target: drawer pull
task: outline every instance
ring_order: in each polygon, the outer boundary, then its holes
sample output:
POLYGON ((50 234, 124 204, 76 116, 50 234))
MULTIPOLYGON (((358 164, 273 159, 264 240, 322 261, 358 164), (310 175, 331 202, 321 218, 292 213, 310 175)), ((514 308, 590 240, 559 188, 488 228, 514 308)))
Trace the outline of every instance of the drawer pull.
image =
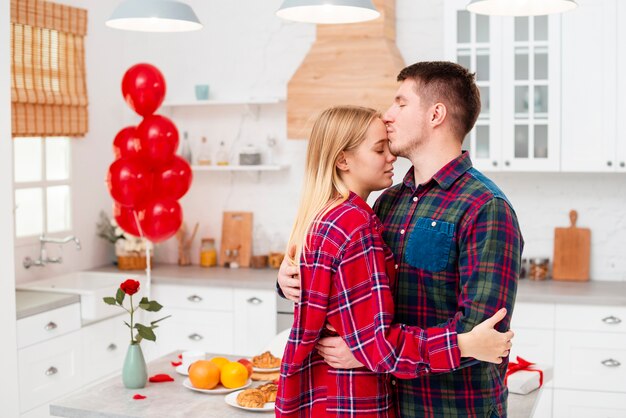
POLYGON ((50 322, 43 328, 47 331, 51 331, 57 328, 58 327, 56 323, 52 322, 50 322))
POLYGON ((256 305, 258 305, 262 303, 262 300, 256 297, 252 297, 247 300, 247 302, 256 305))
POLYGON ((112 343, 107 347, 107 351, 111 352, 117 350, 117 345, 113 343, 112 343))
POLYGON ((610 325, 615 325, 621 323, 622 321, 621 319, 612 315, 602 319, 603 322, 610 325))
POLYGON ((58 369, 56 367, 52 366, 45 371, 45 375, 48 376, 52 376, 58 373, 58 369))
POLYGON ((203 298, 197 295, 192 295, 187 298, 190 302, 197 303, 201 302, 203 299, 203 298))
POLYGON ((604 366, 613 368, 615 367, 619 367, 621 364, 618 360, 610 359, 606 359, 601 362, 604 366))
POLYGON ((189 334, 188 338, 193 341, 201 341, 203 338, 204 337, 196 333, 194 333, 190 335, 189 334))

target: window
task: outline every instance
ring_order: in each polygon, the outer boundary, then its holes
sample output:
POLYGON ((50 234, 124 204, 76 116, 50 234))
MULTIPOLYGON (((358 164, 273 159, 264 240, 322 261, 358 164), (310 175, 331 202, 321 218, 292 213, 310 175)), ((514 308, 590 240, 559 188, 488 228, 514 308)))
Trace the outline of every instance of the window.
POLYGON ((14 166, 15 216, 15 237, 25 242, 27 238, 36 237, 42 234, 49 234, 70 231, 72 227, 71 222, 71 175, 70 168, 71 140, 67 137, 15 137, 14 142, 14 166))

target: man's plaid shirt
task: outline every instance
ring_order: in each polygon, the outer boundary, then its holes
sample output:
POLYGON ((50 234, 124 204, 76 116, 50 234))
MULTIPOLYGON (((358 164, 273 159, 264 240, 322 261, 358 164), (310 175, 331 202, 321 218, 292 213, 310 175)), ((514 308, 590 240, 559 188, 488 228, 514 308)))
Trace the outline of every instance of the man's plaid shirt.
POLYGON ((302 289, 301 302, 296 305, 294 321, 282 361, 276 408, 276 417, 369 417, 384 418, 396 416, 396 403, 392 388, 390 373, 403 378, 413 378, 424 373, 449 371, 459 366, 460 358, 456 334, 445 327, 432 328, 427 330, 392 323, 393 315, 393 286, 394 258, 381 236, 382 225, 366 202, 352 192, 347 201, 332 209, 319 221, 314 223, 307 237, 309 245, 303 249, 300 266, 302 289), (314 348, 315 344, 324 333, 326 323, 330 323, 344 339, 357 359, 368 367, 351 370, 333 369, 325 363, 314 348))
MULTIPOLYGON (((402 323, 423 328, 452 326, 458 333, 467 332, 505 306, 508 311, 507 316, 497 327, 501 332, 508 329, 515 299, 523 241, 515 213, 501 190, 491 181, 473 167, 468 154, 464 153, 440 170, 427 183, 415 185, 413 167, 406 175, 403 182, 388 189, 381 195, 374 206, 374 210, 384 225, 383 237, 393 252, 397 268, 394 323, 402 323)), ((485 417, 494 414, 505 417, 508 392, 503 380, 509 359, 498 365, 470 360, 463 361, 460 369, 450 373, 430 374, 411 380, 397 381, 400 413, 404 417, 485 417)))

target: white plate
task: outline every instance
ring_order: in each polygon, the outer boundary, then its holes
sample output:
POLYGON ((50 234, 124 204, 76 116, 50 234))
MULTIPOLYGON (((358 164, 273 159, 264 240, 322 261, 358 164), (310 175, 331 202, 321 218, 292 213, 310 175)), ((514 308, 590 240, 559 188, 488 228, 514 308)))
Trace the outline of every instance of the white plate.
POLYGON ((251 385, 251 381, 249 378, 244 386, 237 388, 230 389, 226 388, 220 384, 215 388, 210 390, 206 389, 201 389, 193 387, 188 377, 183 382, 183 386, 191 390, 203 393, 210 394, 225 394, 242 389, 249 387, 251 385))
POLYGON ((180 364, 182 365, 176 366, 175 371, 180 374, 186 376, 188 376, 188 368, 185 368, 184 365, 180 364))
POLYGON ((262 408, 254 408, 246 407, 238 405, 236 400, 239 393, 244 390, 239 390, 229 394, 225 396, 225 402, 229 405, 241 409, 248 411, 257 412, 274 412, 275 408, 275 402, 266 402, 262 408))
POLYGON ((280 371, 280 365, 279 367, 271 368, 264 368, 254 367, 253 365, 253 371, 256 372, 273 372, 280 371))

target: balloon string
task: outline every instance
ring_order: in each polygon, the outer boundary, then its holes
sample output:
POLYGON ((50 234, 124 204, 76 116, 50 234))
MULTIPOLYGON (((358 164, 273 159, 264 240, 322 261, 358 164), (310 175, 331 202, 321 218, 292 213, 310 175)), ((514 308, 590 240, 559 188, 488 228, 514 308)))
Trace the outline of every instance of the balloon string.
POLYGON ((146 277, 147 279, 145 288, 146 290, 146 295, 149 299, 151 296, 151 251, 150 251, 152 244, 147 238, 145 238, 144 234, 139 221, 137 211, 133 208, 133 216, 138 230, 140 234, 140 237, 146 241, 146 258, 147 262, 146 271, 146 277))

